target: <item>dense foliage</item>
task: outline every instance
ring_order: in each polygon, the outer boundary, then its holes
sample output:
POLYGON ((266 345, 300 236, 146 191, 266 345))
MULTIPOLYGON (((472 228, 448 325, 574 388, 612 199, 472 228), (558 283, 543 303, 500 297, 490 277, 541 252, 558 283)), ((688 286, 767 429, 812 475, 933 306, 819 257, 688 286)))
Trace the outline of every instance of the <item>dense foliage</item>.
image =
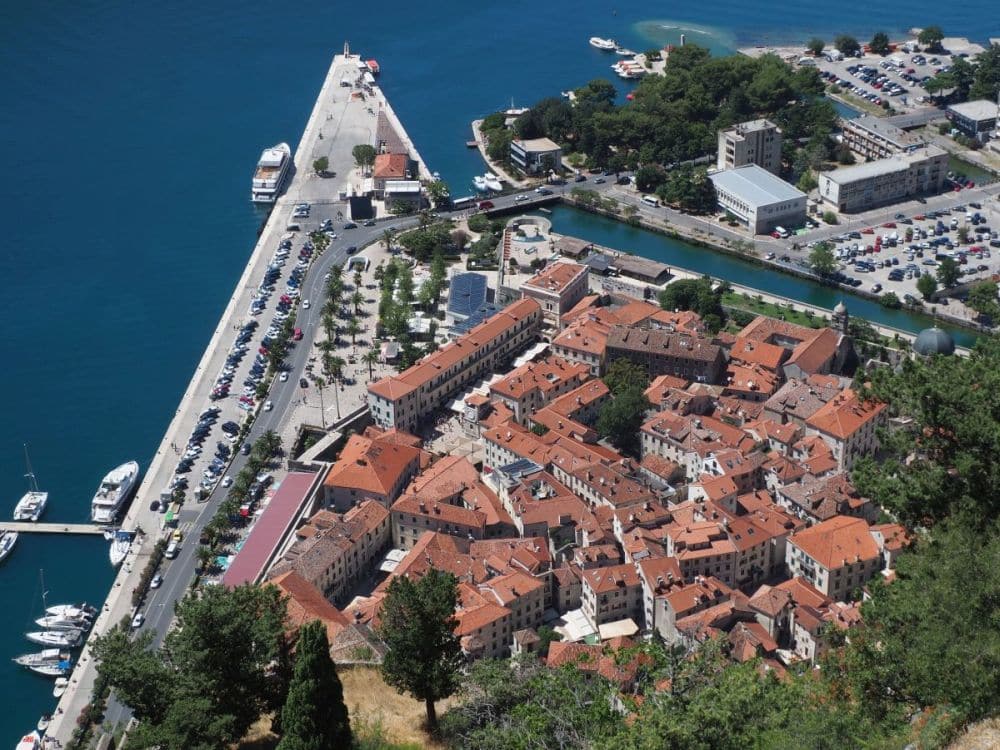
MULTIPOLYGON (((546 136, 563 145, 568 152, 585 153, 591 165, 617 171, 648 165, 671 165, 716 151, 716 132, 735 123, 763 116, 771 117, 783 128, 785 140, 792 152, 798 139, 824 146, 835 122, 835 110, 820 96, 824 88, 815 68, 794 69, 772 54, 754 58, 738 55, 714 58, 703 48, 691 44, 672 50, 663 75, 648 76, 635 88, 633 101, 615 106, 615 89, 608 81, 596 80, 576 90, 573 104, 554 98, 543 99, 517 120, 514 129, 520 137, 546 136)), ((489 121, 498 140, 503 132, 501 117, 489 121)), ((495 139, 491 134, 490 151, 495 139)))
POLYGON ((644 391, 648 386, 651 378, 645 366, 625 358, 619 358, 612 362, 602 379, 613 395, 617 395, 623 393, 627 390, 636 388, 644 391))
POLYGON ((134 639, 120 629, 98 638, 93 649, 100 674, 106 676, 119 699, 131 708, 140 723, 129 739, 129 747, 140 748, 164 747, 202 749, 217 748, 240 739, 262 712, 278 710, 284 703, 291 671, 288 645, 284 637, 285 603, 275 587, 242 586, 232 590, 221 587, 208 587, 198 596, 188 596, 177 605, 177 626, 170 630, 160 651, 151 650, 152 635, 149 631, 134 639))
POLYGON ((713 287, 713 281, 708 276, 695 279, 680 279, 668 285, 659 295, 659 303, 662 308, 669 311, 693 311, 699 314, 709 331, 718 332, 726 321, 726 315, 721 302, 723 296, 731 288, 724 282, 713 287))
POLYGON ((640 443, 640 429, 644 420, 645 413, 652 407, 644 393, 640 383, 626 387, 617 393, 601 407, 596 424, 596 430, 601 437, 608 439, 620 451, 638 457, 640 443))

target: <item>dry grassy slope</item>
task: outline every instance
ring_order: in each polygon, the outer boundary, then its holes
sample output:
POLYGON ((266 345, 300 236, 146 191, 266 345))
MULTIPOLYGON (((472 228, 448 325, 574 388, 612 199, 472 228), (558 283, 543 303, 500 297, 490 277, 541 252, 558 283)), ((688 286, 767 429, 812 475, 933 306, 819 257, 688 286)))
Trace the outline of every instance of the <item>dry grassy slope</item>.
POLYGON ((1000 747, 1000 718, 990 718, 972 725, 967 729, 965 733, 949 746, 949 750, 995 750, 1000 747))

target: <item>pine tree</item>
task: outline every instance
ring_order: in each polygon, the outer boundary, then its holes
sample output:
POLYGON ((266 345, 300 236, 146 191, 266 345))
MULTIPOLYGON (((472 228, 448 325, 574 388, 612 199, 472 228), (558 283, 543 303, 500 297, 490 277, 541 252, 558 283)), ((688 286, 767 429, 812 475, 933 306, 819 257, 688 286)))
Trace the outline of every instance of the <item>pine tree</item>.
POLYGON ((342 686, 329 653, 329 644, 325 629, 320 622, 315 621, 302 626, 297 643, 294 672, 281 716, 281 725, 284 733, 277 750, 338 750, 351 747, 352 738, 347 707, 344 702, 342 686))
POLYGON ((457 582, 452 574, 432 569, 416 583, 405 577, 396 577, 390 584, 382 607, 379 634, 389 649, 382 665, 382 673, 386 682, 424 702, 429 728, 434 731, 437 727, 435 702, 453 694, 458 686, 459 669, 463 662, 459 641, 454 632, 456 622, 453 616, 457 600, 457 582))

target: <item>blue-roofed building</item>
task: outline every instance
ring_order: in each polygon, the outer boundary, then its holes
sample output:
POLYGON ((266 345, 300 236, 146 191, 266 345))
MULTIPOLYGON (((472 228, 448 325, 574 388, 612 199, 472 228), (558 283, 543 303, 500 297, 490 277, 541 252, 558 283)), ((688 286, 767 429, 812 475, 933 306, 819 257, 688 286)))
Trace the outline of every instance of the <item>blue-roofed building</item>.
POLYGON ((477 273, 460 273, 450 278, 449 295, 447 306, 447 315, 450 321, 454 323, 465 321, 471 317, 486 304, 488 291, 487 276, 477 273))
POLYGON ((499 312, 501 308, 494 304, 490 303, 484 303, 467 317, 454 323, 449 330, 449 334, 452 338, 456 338, 467 333, 478 325, 499 312))
POLYGON ((756 164, 751 164, 708 175, 714 184, 718 204, 721 209, 729 212, 756 234, 767 233, 779 226, 796 228, 804 224, 806 216, 806 194, 756 164))

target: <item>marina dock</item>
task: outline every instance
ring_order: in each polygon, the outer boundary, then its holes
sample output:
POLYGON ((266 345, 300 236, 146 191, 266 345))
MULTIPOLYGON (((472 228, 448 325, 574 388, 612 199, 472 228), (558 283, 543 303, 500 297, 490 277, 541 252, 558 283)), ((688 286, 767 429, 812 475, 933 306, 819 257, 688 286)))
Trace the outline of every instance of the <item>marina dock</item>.
POLYGON ((90 524, 39 523, 27 522, 1 522, 0 527, 0 532, 11 531, 22 533, 61 534, 94 535, 103 535, 108 527, 90 524))

